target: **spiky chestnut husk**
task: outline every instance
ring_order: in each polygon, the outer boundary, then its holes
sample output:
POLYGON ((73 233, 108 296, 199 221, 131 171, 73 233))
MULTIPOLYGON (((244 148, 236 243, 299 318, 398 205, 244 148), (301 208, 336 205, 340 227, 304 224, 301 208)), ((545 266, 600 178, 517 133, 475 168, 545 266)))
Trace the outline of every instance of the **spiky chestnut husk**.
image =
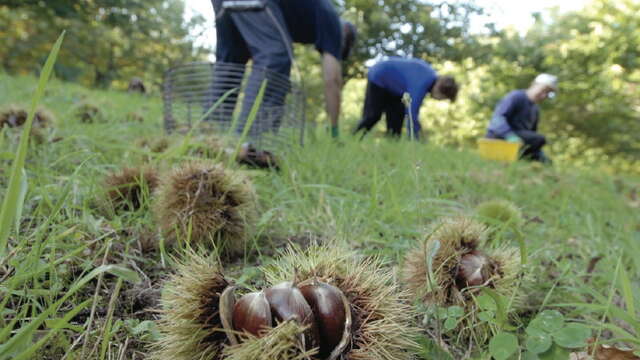
POLYGON ((457 303, 454 299, 458 296, 455 291, 456 280, 460 259, 478 248, 486 239, 486 227, 474 220, 462 217, 450 218, 442 220, 435 225, 433 232, 426 241, 422 241, 416 248, 408 253, 405 259, 402 275, 407 287, 414 297, 420 298, 424 301, 441 305, 457 303), (431 267, 434 277, 430 280, 427 265, 428 256, 432 256, 431 267))
POLYGON ((516 205, 509 201, 505 200, 491 200, 479 204, 476 208, 476 212, 480 220, 486 223, 490 226, 499 226, 506 223, 511 229, 520 229, 524 223, 524 219, 521 211, 516 205))
POLYGON ((436 226, 435 230, 427 240, 420 243, 418 247, 408 253, 405 259, 402 276, 409 290, 415 298, 427 304, 441 307, 458 306, 465 308, 465 319, 461 322, 456 332, 460 338, 476 337, 477 341, 484 342, 489 334, 486 323, 480 325, 477 316, 479 309, 472 298, 480 294, 479 287, 486 286, 512 302, 510 311, 516 310, 521 298, 516 292, 521 272, 521 264, 518 249, 508 248, 500 248, 493 250, 483 251, 479 248, 485 241, 486 227, 471 219, 460 217, 441 220, 436 226), (461 262, 467 256, 477 256, 482 258, 482 280, 471 284, 461 281, 461 262), (431 275, 428 267, 431 262, 431 275))
MULTIPOLYGON (((157 154, 165 152, 171 145, 170 139, 164 136, 149 138, 141 138, 136 141, 136 145, 152 153, 157 154)), ((152 156, 145 153, 142 157, 142 161, 148 162, 152 156)))
POLYGON ((179 239, 184 239, 192 243, 206 245, 212 244, 228 255, 242 253, 251 224, 255 221, 255 195, 251 183, 239 173, 226 169, 221 166, 202 162, 189 162, 175 169, 162 179, 156 191, 156 200, 154 207, 157 220, 168 244, 174 243, 179 239))
POLYGON ((225 348, 223 354, 223 360, 260 360, 267 359, 290 360, 303 360, 314 359, 314 355, 317 353, 316 349, 305 350, 299 340, 300 334, 304 333, 306 329, 295 321, 286 321, 273 328, 264 336, 259 338, 249 335, 245 336, 240 344, 230 346, 225 348))
POLYGON ((145 119, 144 116, 136 112, 130 112, 128 113, 127 113, 125 118, 127 122, 136 122, 143 123, 145 119))
POLYGON ((90 123, 99 122, 103 121, 102 115, 100 109, 96 105, 86 102, 79 104, 76 108, 73 115, 83 123, 90 123))
POLYGON ((218 262, 210 257, 206 257, 191 252, 186 255, 186 260, 178 264, 176 273, 171 276, 165 283, 161 300, 161 316, 158 325, 161 336, 152 346, 153 351, 151 359, 158 360, 217 360, 222 359, 222 350, 227 338, 222 326, 219 311, 219 300, 222 293, 229 285, 218 262))
POLYGON ((394 284, 392 274, 378 258, 361 259, 357 254, 335 243, 324 245, 313 245, 304 251, 299 246, 290 246, 280 259, 272 264, 264 267, 263 270, 270 284, 277 284, 291 279, 294 275, 301 282, 314 278, 336 287, 342 291, 351 305, 352 320, 351 341, 342 354, 341 359, 354 360, 398 360, 411 358, 410 350, 416 346, 413 340, 419 331, 413 326, 414 312, 407 302, 408 296, 394 284))
MULTIPOLYGON (((11 105, 0 113, 0 128, 6 126, 10 128, 22 126, 27 121, 28 115, 28 111, 25 109, 15 105, 11 105)), ((35 112, 33 123, 34 128, 36 127, 45 128, 50 127, 54 121, 54 117, 48 110, 41 108, 35 112)))
MULTIPOLYGON (((515 319, 518 312, 524 308, 525 298, 522 294, 527 292, 522 290, 522 283, 531 283, 529 277, 522 274, 522 268, 518 249, 514 248, 503 247, 487 252, 491 263, 491 277, 486 286, 490 288, 504 299, 508 317, 515 319)), ((492 335, 491 326, 486 322, 479 319, 479 314, 484 310, 479 308, 477 303, 471 299, 467 292, 464 296, 467 301, 457 304, 464 308, 465 314, 458 327, 455 333, 457 338, 467 344, 469 339, 473 339, 478 343, 485 343, 489 341, 492 335)), ((480 292, 474 295, 480 295, 480 292)))
POLYGON ((159 179, 157 172, 154 168, 148 167, 139 168, 129 167, 125 167, 117 172, 111 173, 105 178, 104 183, 107 190, 107 198, 114 208, 119 211, 134 211, 140 209, 147 198, 157 187, 159 179))

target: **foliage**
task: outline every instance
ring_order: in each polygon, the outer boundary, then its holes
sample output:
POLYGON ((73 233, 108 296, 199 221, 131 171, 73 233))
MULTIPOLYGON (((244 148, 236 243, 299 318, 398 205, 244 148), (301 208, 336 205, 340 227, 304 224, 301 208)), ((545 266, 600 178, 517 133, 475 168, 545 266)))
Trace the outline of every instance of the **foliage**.
POLYGON ((429 61, 436 62, 446 59, 453 60, 461 60, 478 51, 483 47, 478 38, 470 32, 469 25, 472 18, 483 14, 483 9, 469 1, 459 2, 408 0, 386 0, 374 2, 365 0, 342 0, 337 3, 343 17, 353 22, 358 27, 358 40, 349 64, 348 74, 352 76, 363 74, 365 62, 370 59, 385 56, 410 56, 422 58, 429 61))
POLYGON ((129 80, 136 75, 158 87, 165 69, 179 63, 202 58, 203 50, 196 47, 188 37, 190 29, 204 21, 200 16, 186 22, 183 17, 184 3, 178 0, 136 0, 132 1, 116 0, 94 0, 79 2, 58 1, 9 1, 0 6, 0 37, 7 40, 0 43, 0 59, 5 70, 14 73, 24 73, 36 70, 44 50, 54 39, 59 30, 68 29, 67 41, 56 68, 59 77, 98 87, 109 87, 112 83, 124 89, 129 80))

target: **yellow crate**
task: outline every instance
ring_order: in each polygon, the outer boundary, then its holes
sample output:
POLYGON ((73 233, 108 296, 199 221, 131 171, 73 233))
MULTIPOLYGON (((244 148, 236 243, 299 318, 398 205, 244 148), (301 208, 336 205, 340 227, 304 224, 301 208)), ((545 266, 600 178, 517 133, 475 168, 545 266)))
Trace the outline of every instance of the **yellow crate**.
POLYGON ((520 146, 520 143, 507 142, 507 141, 496 139, 481 138, 478 142, 479 152, 482 157, 488 159, 509 162, 513 162, 517 160, 520 146))

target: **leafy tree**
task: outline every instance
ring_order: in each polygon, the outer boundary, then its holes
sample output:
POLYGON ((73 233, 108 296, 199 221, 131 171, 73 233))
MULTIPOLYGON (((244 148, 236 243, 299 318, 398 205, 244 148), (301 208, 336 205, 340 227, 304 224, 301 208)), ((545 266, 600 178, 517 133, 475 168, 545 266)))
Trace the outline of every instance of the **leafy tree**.
POLYGON ((0 17, 3 21, 0 30, 4 38, 13 39, 4 45, 0 43, 0 56, 3 60, 3 66, 7 71, 20 72, 31 71, 33 64, 37 64, 43 48, 52 42, 53 36, 63 29, 68 29, 68 36, 56 72, 68 80, 77 80, 97 87, 109 87, 114 80, 125 84, 131 76, 139 76, 159 84, 163 72, 171 65, 204 57, 204 50, 196 47, 188 37, 190 28, 204 21, 201 17, 186 23, 183 17, 184 3, 178 0, 91 0, 80 2, 57 1, 28 1, 9 1, 0 6, 0 17))
POLYGON ((379 1, 359 0, 341 0, 336 3, 343 17, 355 23, 358 28, 358 40, 352 61, 350 61, 348 72, 352 76, 356 75, 360 76, 364 73, 366 61, 383 56, 410 56, 419 57, 432 62, 438 62, 446 60, 461 60, 473 53, 477 56, 487 50, 469 30, 469 24, 472 17, 482 15, 484 10, 470 2, 453 3, 444 1, 439 2, 416 0, 383 0, 379 1))

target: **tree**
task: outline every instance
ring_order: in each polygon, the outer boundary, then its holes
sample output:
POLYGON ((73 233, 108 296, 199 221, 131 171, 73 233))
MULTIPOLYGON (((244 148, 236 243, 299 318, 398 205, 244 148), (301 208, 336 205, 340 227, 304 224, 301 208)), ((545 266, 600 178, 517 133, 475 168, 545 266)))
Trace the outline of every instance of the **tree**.
POLYGON ((420 0, 384 0, 380 1, 360 0, 343 0, 335 2, 341 11, 343 17, 355 23, 358 28, 358 39, 353 58, 349 63, 348 75, 355 76, 364 74, 366 60, 378 58, 382 56, 410 56, 422 58, 428 61, 437 62, 448 60, 460 61, 472 53, 479 55, 485 49, 469 31, 470 18, 483 14, 483 10, 470 2, 451 3, 446 1, 438 2, 428 2, 420 0))
POLYGON ((77 80, 90 85, 109 88, 113 81, 120 81, 122 87, 133 76, 144 77, 156 83, 160 83, 164 70, 178 63, 203 58, 205 50, 195 47, 189 36, 189 29, 205 20, 198 17, 186 23, 183 17, 184 2, 177 0, 89 0, 81 2, 55 1, 28 1, 10 1, 0 7, 0 16, 4 21, 0 28, 0 35, 13 40, 4 45, 0 44, 0 55, 3 59, 3 65, 6 70, 16 72, 31 71, 41 55, 41 49, 51 43, 60 31, 67 28, 68 34, 56 72, 67 80, 77 80))

